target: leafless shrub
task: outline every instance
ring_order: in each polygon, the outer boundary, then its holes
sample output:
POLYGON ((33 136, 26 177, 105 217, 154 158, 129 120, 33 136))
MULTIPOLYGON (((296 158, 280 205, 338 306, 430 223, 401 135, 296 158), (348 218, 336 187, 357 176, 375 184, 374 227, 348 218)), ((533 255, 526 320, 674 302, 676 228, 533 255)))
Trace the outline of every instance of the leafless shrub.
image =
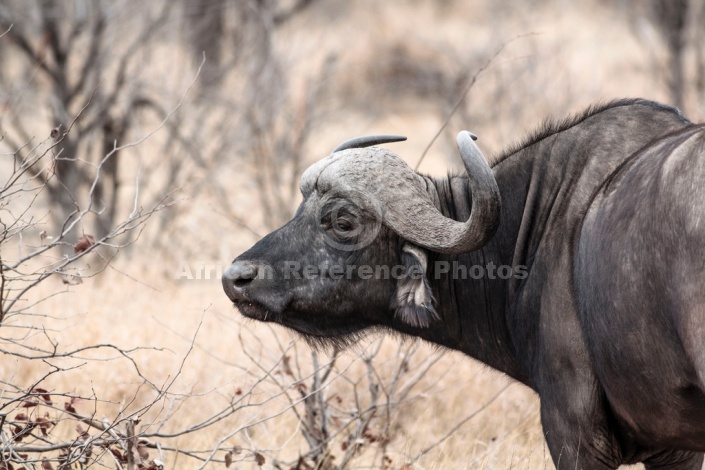
MULTIPOLYGON (((388 447, 399 431, 399 410, 423 403, 434 386, 422 385, 428 372, 442 357, 441 353, 429 355, 420 354, 419 342, 407 342, 393 346, 387 341, 379 339, 365 345, 355 354, 344 355, 334 349, 330 354, 302 351, 297 341, 279 341, 280 335, 272 329, 272 337, 277 339, 278 350, 272 352, 271 343, 245 329, 239 336, 240 346, 254 368, 248 371, 253 384, 250 389, 238 388, 234 396, 248 400, 263 393, 269 406, 264 416, 256 415, 222 437, 208 457, 207 461, 221 461, 228 465, 240 461, 267 462, 277 469, 344 469, 365 465, 375 468, 396 468, 421 458, 452 434, 429 446, 418 455, 409 455, 407 463, 388 453, 388 447), (288 418, 297 423, 279 442, 270 438, 263 441, 254 437, 257 428, 263 428, 258 434, 271 435, 288 418), (302 443, 308 450, 292 457, 285 444, 302 443), (382 352, 385 347, 394 351, 382 352)), ((456 428, 465 423, 465 418, 456 428)))
POLYGON ((97 204, 96 195, 106 174, 104 170, 113 156, 123 149, 139 145, 164 126, 164 121, 140 139, 119 145, 116 140, 94 166, 93 178, 85 183, 88 189, 85 202, 73 198, 58 168, 65 148, 64 144, 89 112, 92 102, 90 98, 65 129, 55 128, 40 143, 32 140, 11 152, 3 155, 2 167, 12 169, 0 183, 0 349, 4 362, 13 361, 27 365, 37 363, 49 370, 27 387, 21 386, 10 377, 3 383, 0 407, 0 464, 5 468, 25 468, 36 464, 53 469, 53 462, 65 469, 106 461, 107 457, 128 468, 161 469, 158 459, 149 459, 146 449, 151 443, 139 441, 134 429, 139 422, 138 416, 165 396, 169 386, 156 386, 145 377, 133 355, 142 348, 125 349, 113 344, 92 344, 84 347, 70 348, 60 343, 39 319, 52 313, 42 313, 42 305, 48 298, 72 288, 89 288, 82 281, 109 267, 120 251, 136 241, 150 218, 173 204, 165 199, 145 208, 140 198, 141 180, 137 174, 131 206, 125 215, 115 220, 100 236, 78 230, 89 225, 90 218, 101 214, 105 208, 97 204), (94 415, 79 413, 77 400, 101 402, 98 396, 82 397, 75 392, 53 391, 44 385, 50 377, 81 367, 81 361, 127 360, 146 386, 157 392, 157 399, 139 410, 110 420, 96 420, 94 415), (63 221, 57 228, 46 230, 48 214, 40 209, 40 196, 62 186, 70 197, 72 210, 64 215, 63 221), (53 430, 75 425, 75 434, 70 438, 62 431, 58 443, 53 430), (103 353, 114 353, 107 359, 99 358, 103 353), (40 288, 53 282, 56 287, 40 288))
POLYGON ((49 103, 49 121, 56 127, 52 138, 55 142, 53 166, 47 167, 34 167, 36 180, 40 183, 56 210, 52 212, 55 225, 65 222, 74 211, 76 203, 90 197, 90 204, 96 208, 94 229, 99 236, 106 235, 115 221, 120 197, 120 146, 128 136, 140 111, 153 106, 153 101, 144 86, 139 86, 141 64, 167 18, 168 10, 164 4, 158 11, 148 12, 129 32, 119 31, 114 13, 107 4, 100 2, 76 2, 70 5, 39 0, 6 2, 0 10, 0 28, 8 31, 4 40, 14 66, 0 70, 0 80, 7 92, 3 121, 5 143, 14 149, 18 165, 34 157, 26 152, 33 149, 22 144, 33 142, 34 130, 38 125, 37 113, 32 111, 44 100, 49 103), (130 37, 116 55, 116 40, 130 37), (80 111, 81 119, 73 122, 71 132, 64 132, 72 119, 80 111))

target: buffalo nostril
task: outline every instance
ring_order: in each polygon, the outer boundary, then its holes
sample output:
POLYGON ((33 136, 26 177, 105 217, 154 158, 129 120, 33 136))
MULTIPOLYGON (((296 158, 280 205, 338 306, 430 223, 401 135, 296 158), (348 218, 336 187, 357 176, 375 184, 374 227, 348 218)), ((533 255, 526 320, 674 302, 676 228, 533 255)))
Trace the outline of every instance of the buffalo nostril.
POLYGON ((256 268, 252 267, 248 267, 241 273, 239 278, 234 279, 234 283, 236 287, 243 287, 251 282, 257 277, 257 272, 256 268))
POLYGON ((237 289, 242 288, 249 284, 257 277, 258 271, 256 266, 244 261, 236 261, 229 267, 225 275, 237 289))

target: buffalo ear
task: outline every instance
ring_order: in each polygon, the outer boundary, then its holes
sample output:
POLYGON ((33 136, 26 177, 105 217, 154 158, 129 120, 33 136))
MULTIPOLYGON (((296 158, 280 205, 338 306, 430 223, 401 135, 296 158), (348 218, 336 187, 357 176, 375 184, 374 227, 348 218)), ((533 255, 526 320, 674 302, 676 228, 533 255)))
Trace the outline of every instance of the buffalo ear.
POLYGON ((429 326, 432 319, 438 321, 439 317, 435 309, 435 301, 427 277, 428 256, 425 250, 408 242, 402 247, 401 259, 405 269, 402 275, 397 281, 397 289, 392 301, 391 307, 395 310, 395 316, 410 326, 424 328, 429 326))

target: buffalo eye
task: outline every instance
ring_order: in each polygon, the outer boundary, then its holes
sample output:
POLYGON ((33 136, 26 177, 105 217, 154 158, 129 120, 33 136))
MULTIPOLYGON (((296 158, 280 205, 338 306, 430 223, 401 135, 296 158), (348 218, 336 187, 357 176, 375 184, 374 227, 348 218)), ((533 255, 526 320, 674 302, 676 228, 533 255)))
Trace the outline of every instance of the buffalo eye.
POLYGON ((349 232, 353 230, 353 224, 349 221, 345 219, 337 219, 334 225, 336 231, 344 233, 349 232))
POLYGON ((335 199, 330 201, 322 207, 320 220, 321 226, 330 236, 334 237, 341 242, 346 242, 358 236, 363 228, 362 222, 359 209, 354 205, 345 200, 335 199))

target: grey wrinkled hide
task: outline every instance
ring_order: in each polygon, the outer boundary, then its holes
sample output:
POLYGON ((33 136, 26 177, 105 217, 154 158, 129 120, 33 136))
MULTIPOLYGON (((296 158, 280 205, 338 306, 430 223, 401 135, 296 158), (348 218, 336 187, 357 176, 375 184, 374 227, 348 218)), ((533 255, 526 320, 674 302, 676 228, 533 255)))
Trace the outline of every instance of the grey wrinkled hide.
POLYGON ((623 100, 589 110, 567 121, 547 125, 521 145, 501 155, 491 169, 501 197, 499 224, 494 235, 481 248, 465 253, 432 250, 420 242, 425 224, 435 238, 448 236, 436 231, 465 225, 474 207, 467 175, 432 178, 412 173, 400 158, 383 149, 347 150, 330 156, 306 170, 301 183, 305 199, 292 221, 263 239, 233 262, 233 272, 248 272, 251 266, 272 267, 273 279, 223 278, 225 292, 244 315, 259 320, 276 322, 299 332, 312 343, 346 345, 370 330, 396 331, 465 353, 531 387, 540 396, 542 426, 554 462, 558 468, 605 469, 643 461, 647 468, 700 469, 705 449, 705 301, 702 286, 705 267, 705 159, 702 127, 692 124, 673 108, 642 100, 623 100), (287 259, 309 264, 374 265, 420 267, 425 273, 424 283, 407 279, 287 279, 282 273, 287 259), (330 235, 328 201, 331 197, 351 205, 346 215, 361 238, 375 227, 373 243, 351 252, 325 243, 330 235), (525 276, 462 278, 434 271, 437 262, 454 263, 462 267, 504 265, 525 269, 525 276), (400 236, 399 228, 412 231, 417 240, 400 236))
POLYGON ((368 200, 357 202, 376 214, 387 226, 406 239, 418 245, 440 253, 455 253, 472 251, 485 244, 496 230, 500 208, 500 195, 490 167, 474 142, 472 134, 462 131, 457 138, 462 160, 470 178, 473 211, 464 223, 444 217, 428 196, 428 181, 416 173, 400 158, 392 153, 380 148, 356 149, 338 151, 308 168, 302 176, 300 187, 304 198, 308 198, 314 191, 323 194, 340 193, 351 199, 360 196, 368 200))
MULTIPOLYGON (((615 214, 612 204, 603 205, 599 195, 592 205, 591 213, 611 214, 614 224, 594 224, 591 217, 581 226, 595 194, 618 170, 626 172, 630 162, 651 157, 653 166, 666 168, 679 152, 674 152, 683 132, 702 136, 702 127, 692 127, 680 114, 653 104, 625 104, 602 111, 561 132, 548 137, 501 160, 494 168, 502 194, 512 189, 501 183, 512 180, 514 175, 531 175, 520 182, 521 217, 505 221, 517 230, 511 263, 530 266, 528 279, 509 283, 505 303, 508 334, 521 369, 530 372, 529 382, 542 398, 541 415, 547 441, 555 462, 560 457, 566 467, 604 468, 651 459, 654 465, 685 461, 683 468, 700 468, 702 455, 680 453, 677 449, 705 450, 705 383, 688 374, 678 375, 694 361, 677 346, 681 339, 670 333, 681 318, 659 304, 668 290, 678 285, 673 273, 689 271, 674 258, 658 253, 685 244, 693 249, 698 245, 686 241, 677 226, 694 211, 656 211, 650 200, 661 199, 668 193, 682 205, 693 204, 702 215, 705 204, 696 202, 678 183, 678 177, 652 185, 624 185, 618 198, 623 214, 615 214), (677 429, 686 426, 678 397, 685 392, 689 400, 688 421, 699 430, 692 436, 663 433, 666 422, 677 429), (670 133, 658 151, 635 152, 670 133), (663 387, 672 368, 683 389, 663 387), (656 230, 661 227, 681 234, 664 239, 656 230), (635 293, 629 301, 614 305, 625 291, 635 293), (635 337, 643 344, 639 349, 626 347, 635 337), (623 403, 631 403, 631 413, 619 415, 623 403), (672 325, 668 328, 657 317, 668 316, 672 325), (644 269, 661 257, 654 269, 644 269), (650 247, 638 253, 637 244, 650 247), (659 348, 661 340, 672 344, 659 348), (614 382, 602 383, 602 376, 614 382), (651 332, 639 328, 647 324, 651 332), (637 380, 647 374, 649 380, 637 380)), ((680 173, 703 186, 705 179, 699 170, 703 149, 689 153, 680 173)), ((699 337, 700 354, 705 353, 705 337, 700 329, 691 332, 699 337)), ((702 310, 687 323, 705 323, 702 310)), ((702 277, 693 276, 686 284, 699 287, 702 277)))

